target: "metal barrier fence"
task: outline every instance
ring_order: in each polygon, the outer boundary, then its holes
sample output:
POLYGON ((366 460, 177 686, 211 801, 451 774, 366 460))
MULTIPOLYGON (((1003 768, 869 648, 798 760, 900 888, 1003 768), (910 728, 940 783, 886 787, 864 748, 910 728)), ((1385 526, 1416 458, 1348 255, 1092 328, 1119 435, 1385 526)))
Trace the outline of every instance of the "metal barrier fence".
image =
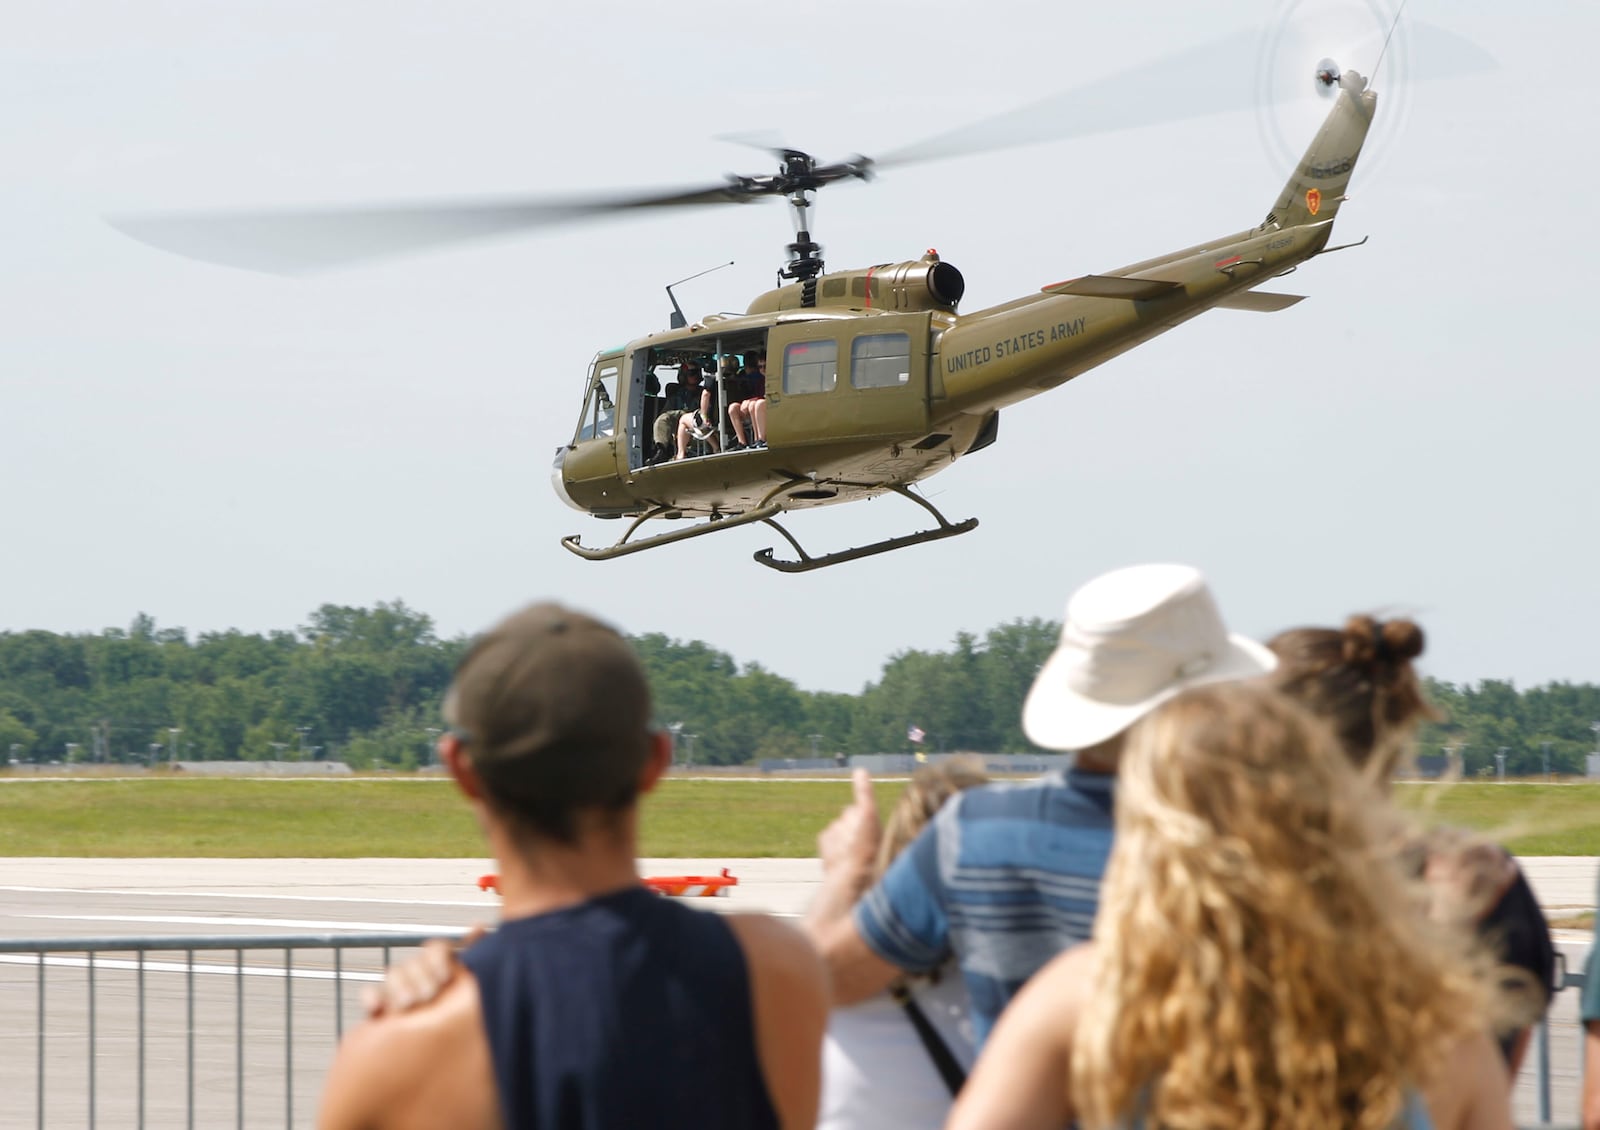
MULTIPOLYGON (((155 937, 0 940, 0 1124, 5 1127, 124 1126, 245 1126, 296 1126, 296 1098, 316 1095, 348 1018, 360 1018, 359 989, 380 979, 397 950, 414 948, 439 934, 351 934, 347 935, 155 937), (83 970, 83 978, 50 977, 51 970, 83 970), (151 954, 182 955, 182 961, 151 960, 151 954), (260 1015, 281 1014, 281 1025, 260 1015), (206 992, 207 980, 222 990, 206 992)), ((1533 1078, 1539 1127, 1552 1126, 1552 1080, 1557 1073, 1581 1087, 1583 1059, 1580 1025, 1575 1067, 1555 1068, 1549 1019, 1539 1025, 1524 1076, 1533 1078)), ((1584 987, 1583 973, 1563 971, 1556 1007, 1576 1015, 1576 1001, 1565 990, 1584 987)), ((313 1114, 306 1102, 303 1126, 313 1114)))
POLYGON ((356 934, 348 935, 156 937, 0 940, 0 1127, 126 1126, 253 1127, 311 1125, 316 1097, 346 1021, 361 1017, 360 988, 382 980, 382 969, 397 955, 437 934, 356 934))
MULTIPOLYGON (((1525 1076, 1531 1066, 1535 1080, 1538 1126, 1551 1126, 1553 1114, 1552 1081, 1557 1072, 1552 1053, 1551 1025, 1558 1013, 1558 1007, 1570 1007, 1576 1017, 1575 997, 1580 996, 1586 984, 1585 972, 1567 970, 1564 954, 1558 953, 1558 971, 1556 996, 1535 1031, 1532 1052, 1532 1063, 1524 1068, 1525 1076), (1568 989, 1577 991, 1567 995, 1568 989)), ((1583 1025, 1578 1023, 1575 1070, 1562 1074, 1574 1081, 1573 1094, 1581 1092, 1585 1062, 1583 1042, 1583 1025)))

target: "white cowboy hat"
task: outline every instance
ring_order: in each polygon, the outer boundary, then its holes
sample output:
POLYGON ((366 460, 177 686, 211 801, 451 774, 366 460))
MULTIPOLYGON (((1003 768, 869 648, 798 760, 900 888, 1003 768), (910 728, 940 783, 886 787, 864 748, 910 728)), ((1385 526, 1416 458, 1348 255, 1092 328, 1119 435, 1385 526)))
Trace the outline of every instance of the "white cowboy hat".
POLYGON ((1263 645, 1227 631, 1211 593, 1200 571, 1184 565, 1156 564, 1121 568, 1087 582, 1069 599, 1058 646, 1037 675, 1024 705, 1022 721, 1027 738, 1042 748, 1077 751, 1110 739, 1162 703, 1191 686, 1263 675, 1277 667, 1276 657, 1263 645))

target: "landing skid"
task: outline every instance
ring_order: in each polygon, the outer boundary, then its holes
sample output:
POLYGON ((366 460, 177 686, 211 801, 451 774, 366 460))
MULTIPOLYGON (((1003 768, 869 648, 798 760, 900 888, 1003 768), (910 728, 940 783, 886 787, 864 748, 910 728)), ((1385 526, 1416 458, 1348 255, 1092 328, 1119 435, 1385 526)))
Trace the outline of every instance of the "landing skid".
POLYGON ((972 518, 952 524, 928 501, 901 485, 889 485, 885 488, 923 507, 939 522, 938 527, 816 557, 808 555, 793 536, 774 519, 784 511, 783 496, 792 490, 813 485, 809 480, 791 480, 774 489, 755 508, 733 516, 716 516, 692 526, 633 541, 629 540, 644 522, 674 512, 674 507, 658 506, 637 517, 616 543, 603 547, 586 547, 579 543, 581 535, 570 535, 560 540, 566 549, 587 560, 608 560, 708 534, 761 522, 770 525, 788 541, 798 555, 799 561, 775 560, 772 548, 756 551, 753 558, 762 565, 787 573, 805 572, 902 548, 955 536, 970 531, 978 525, 978 519, 972 518))
POLYGON ((760 549, 752 557, 760 564, 787 573, 806 572, 891 551, 900 548, 944 539, 968 532, 979 524, 976 517, 952 524, 929 502, 903 486, 889 485, 887 489, 923 507, 938 521, 939 527, 815 557, 807 554, 796 539, 782 526, 770 516, 760 519, 780 533, 793 547, 799 558, 794 561, 776 560, 772 548, 760 549))

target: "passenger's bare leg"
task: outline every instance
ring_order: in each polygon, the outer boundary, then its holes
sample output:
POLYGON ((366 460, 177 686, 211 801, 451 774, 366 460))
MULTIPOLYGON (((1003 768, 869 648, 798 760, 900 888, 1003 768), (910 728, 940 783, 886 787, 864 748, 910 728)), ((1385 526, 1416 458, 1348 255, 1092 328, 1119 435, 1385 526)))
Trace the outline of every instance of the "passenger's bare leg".
POLYGON ((737 441, 741 445, 747 444, 744 426, 745 409, 743 403, 735 403, 729 407, 729 419, 737 441))
POLYGON ((766 442, 766 411, 767 403, 764 397, 749 402, 749 412, 753 431, 757 442, 766 442))

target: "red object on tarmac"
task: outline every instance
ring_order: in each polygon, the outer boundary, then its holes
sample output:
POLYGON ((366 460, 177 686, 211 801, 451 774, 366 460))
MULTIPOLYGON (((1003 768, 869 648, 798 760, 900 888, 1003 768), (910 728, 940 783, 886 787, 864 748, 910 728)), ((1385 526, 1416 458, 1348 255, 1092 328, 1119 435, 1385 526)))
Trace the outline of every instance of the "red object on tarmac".
MULTIPOLYGON (((642 880, 645 885, 660 894, 671 897, 727 897, 730 887, 738 885, 738 879, 730 873, 729 868, 723 868, 719 876, 683 876, 647 877, 642 880)), ((478 884, 480 891, 498 891, 498 876, 490 874, 479 877, 478 884)))
POLYGON ((719 876, 687 876, 645 877, 643 883, 658 893, 673 897, 727 897, 730 887, 738 885, 738 879, 730 873, 729 868, 723 868, 719 876))

